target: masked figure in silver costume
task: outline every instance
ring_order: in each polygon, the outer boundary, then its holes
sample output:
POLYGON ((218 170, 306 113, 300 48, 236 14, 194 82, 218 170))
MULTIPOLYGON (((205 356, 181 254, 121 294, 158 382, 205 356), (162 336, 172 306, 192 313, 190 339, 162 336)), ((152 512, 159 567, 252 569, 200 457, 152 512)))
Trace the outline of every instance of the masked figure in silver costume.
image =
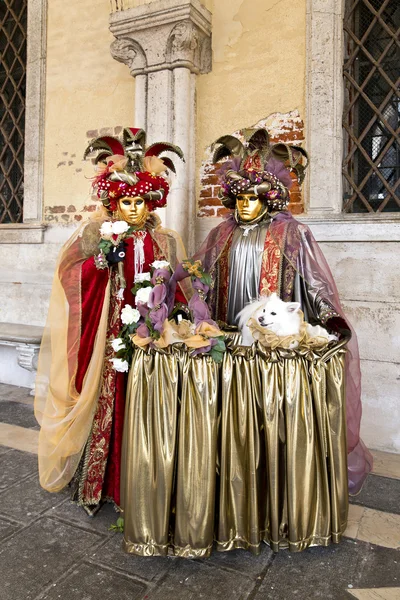
POLYGON ((245 143, 230 135, 219 138, 215 143, 214 163, 227 159, 221 166, 221 201, 231 212, 223 222, 211 231, 195 258, 201 259, 205 268, 213 276, 214 286, 208 295, 212 318, 231 326, 237 325, 237 315, 244 306, 260 296, 276 292, 283 301, 299 301, 306 321, 314 325, 321 325, 340 336, 351 337, 348 347, 346 370, 347 382, 347 432, 350 493, 357 494, 372 464, 372 458, 359 436, 361 414, 359 354, 356 336, 343 312, 334 280, 324 257, 309 228, 293 218, 287 209, 290 199, 289 190, 296 175, 300 185, 303 180, 308 158, 303 148, 282 143, 271 145, 267 131, 263 129, 244 131, 245 143))

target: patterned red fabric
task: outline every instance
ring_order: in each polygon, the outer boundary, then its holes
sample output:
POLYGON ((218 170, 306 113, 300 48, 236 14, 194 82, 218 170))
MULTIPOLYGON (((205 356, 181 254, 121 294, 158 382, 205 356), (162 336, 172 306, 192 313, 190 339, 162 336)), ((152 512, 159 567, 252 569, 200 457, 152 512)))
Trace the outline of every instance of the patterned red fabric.
MULTIPOLYGON (((125 404, 127 374, 122 373, 118 373, 116 377, 115 386, 115 397, 111 433, 103 493, 104 497, 112 499, 119 507, 120 503, 120 476, 121 454, 125 404)), ((134 279, 134 259, 133 238, 128 238, 127 243, 126 256, 124 266, 124 271, 127 284, 124 294, 124 301, 123 305, 128 304, 135 306, 134 297, 131 291, 134 279)), ((153 240, 148 233, 144 239, 144 249, 145 261, 143 267, 143 272, 150 271, 150 265, 154 260, 154 253, 153 240)))
MULTIPOLYGON (((87 451, 84 471, 81 486, 83 503, 91 505, 98 503, 103 498, 112 499, 118 506, 120 503, 120 471, 127 374, 115 372, 110 363, 110 358, 114 355, 110 343, 118 334, 121 326, 120 317, 121 308, 126 304, 135 305, 135 300, 131 290, 134 283, 134 239, 128 237, 124 265, 124 271, 127 287, 125 288, 123 301, 117 299, 115 285, 116 277, 112 276, 111 300, 102 384, 97 409, 94 417, 89 449, 87 451)), ((82 382, 89 361, 94 339, 97 329, 104 295, 103 278, 107 281, 108 271, 93 271, 93 259, 87 259, 82 268, 82 320, 85 324, 84 331, 85 348, 79 354, 79 375, 82 382), (100 293, 96 296, 99 283, 100 293), (92 335, 86 330, 92 328, 92 335)), ((144 259, 143 272, 149 272, 151 262, 165 258, 148 233, 144 238, 144 259)), ((183 293, 177 288, 176 301, 186 303, 183 293)))
POLYGON ((82 264, 81 277, 81 322, 80 343, 78 357, 78 365, 75 383, 76 388, 79 394, 82 389, 83 380, 91 358, 94 343, 101 315, 104 299, 104 295, 108 280, 108 270, 98 270, 94 263, 94 259, 92 256, 82 264))

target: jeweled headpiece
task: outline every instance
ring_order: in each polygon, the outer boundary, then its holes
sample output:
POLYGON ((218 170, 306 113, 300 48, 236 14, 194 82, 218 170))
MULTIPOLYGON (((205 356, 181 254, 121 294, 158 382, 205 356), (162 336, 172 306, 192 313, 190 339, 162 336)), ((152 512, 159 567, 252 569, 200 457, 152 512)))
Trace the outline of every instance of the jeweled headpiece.
POLYGON ((122 140, 112 136, 106 136, 93 139, 89 144, 84 153, 84 159, 93 152, 97 152, 95 159, 97 174, 93 181, 93 187, 105 207, 110 211, 116 210, 118 199, 122 197, 132 197, 139 196, 144 199, 150 211, 166 206, 169 189, 169 184, 165 176, 168 169, 175 173, 175 167, 172 160, 168 157, 159 157, 164 152, 174 152, 184 161, 183 152, 179 147, 165 142, 155 143, 146 148, 146 133, 143 129, 125 128, 122 135, 122 140))
POLYGON ((242 143, 238 138, 231 135, 222 136, 215 141, 214 146, 218 146, 214 152, 213 162, 218 163, 223 159, 231 157, 231 159, 223 163, 220 170, 220 199, 226 208, 235 208, 236 198, 239 194, 250 193, 257 195, 271 210, 284 210, 289 203, 289 190, 293 183, 290 171, 295 172, 300 185, 304 179, 305 171, 308 164, 308 156, 305 150, 299 146, 291 145, 284 143, 270 144, 269 133, 264 129, 249 129, 242 131, 246 142, 242 143), (306 165, 301 164, 303 156, 306 160, 306 165))

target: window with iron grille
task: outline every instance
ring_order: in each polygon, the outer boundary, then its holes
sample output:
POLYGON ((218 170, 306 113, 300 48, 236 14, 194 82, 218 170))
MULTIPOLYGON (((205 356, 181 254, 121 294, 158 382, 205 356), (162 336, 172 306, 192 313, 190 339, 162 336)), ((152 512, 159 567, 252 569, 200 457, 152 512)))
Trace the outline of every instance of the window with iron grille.
POLYGON ((22 221, 23 201, 23 174, 24 152, 25 107, 26 77, 26 42, 27 20, 27 0, 0 0, 0 223, 16 223, 22 221))
POLYGON ((343 170, 344 194, 343 211, 349 213, 376 213, 400 211, 400 38, 400 0, 347 0, 344 20, 345 44, 344 78, 345 84, 344 131, 345 146, 343 170))

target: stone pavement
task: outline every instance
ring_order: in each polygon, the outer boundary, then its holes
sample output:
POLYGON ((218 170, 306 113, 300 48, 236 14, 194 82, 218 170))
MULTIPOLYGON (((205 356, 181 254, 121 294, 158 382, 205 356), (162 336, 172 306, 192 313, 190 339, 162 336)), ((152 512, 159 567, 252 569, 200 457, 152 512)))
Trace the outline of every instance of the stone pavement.
POLYGON ((291 554, 284 550, 275 556, 266 546, 258 558, 242 550, 226 553, 214 553, 210 559, 193 561, 176 558, 143 558, 124 554, 121 549, 122 534, 109 531, 110 525, 115 523, 118 515, 110 505, 105 505, 96 517, 90 518, 79 508, 70 502, 67 493, 50 494, 42 490, 38 483, 36 454, 38 427, 33 416, 32 400, 26 389, 0 384, 0 600, 195 600, 203 598, 209 600, 282 600, 322 598, 326 600, 400 600, 400 456, 377 452, 374 471, 361 494, 352 501, 347 537, 341 544, 323 548, 313 548, 299 554, 291 554))

